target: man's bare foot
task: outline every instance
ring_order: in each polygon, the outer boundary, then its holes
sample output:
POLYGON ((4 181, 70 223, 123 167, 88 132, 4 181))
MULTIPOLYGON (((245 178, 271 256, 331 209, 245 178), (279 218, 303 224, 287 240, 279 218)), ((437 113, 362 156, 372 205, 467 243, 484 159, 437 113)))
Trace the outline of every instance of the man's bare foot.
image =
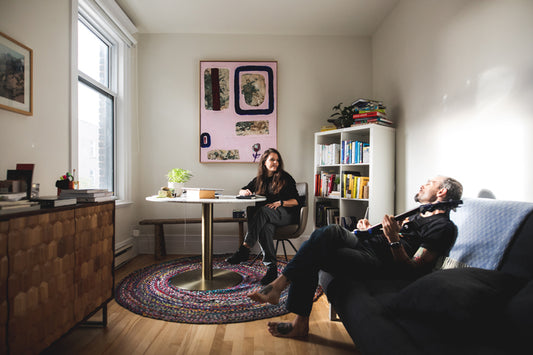
POLYGON ((272 284, 268 284, 259 290, 259 291, 248 294, 248 297, 256 302, 261 303, 269 303, 276 306, 279 302, 281 292, 274 288, 272 284))
POLYGON ((291 282, 282 274, 271 283, 265 286, 258 291, 248 294, 249 298, 259 303, 269 303, 275 305, 279 303, 280 296, 283 291, 291 282))
POLYGON ((299 323, 295 321, 293 322, 268 322, 268 328, 269 332, 274 336, 279 337, 293 338, 300 337, 306 337, 309 333, 309 329, 308 322, 299 324, 299 323))

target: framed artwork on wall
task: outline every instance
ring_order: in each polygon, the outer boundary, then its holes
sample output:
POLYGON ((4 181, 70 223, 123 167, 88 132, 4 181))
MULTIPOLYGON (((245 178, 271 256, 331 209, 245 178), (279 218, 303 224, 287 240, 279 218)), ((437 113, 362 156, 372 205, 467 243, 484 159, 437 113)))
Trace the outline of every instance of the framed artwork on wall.
POLYGON ((32 50, 19 42, 0 32, 0 108, 1 108, 27 115, 32 115, 33 111, 32 102, 33 99, 32 94, 33 85, 32 80, 33 67, 32 69, 32 50))
POLYGON ((237 162, 250 163, 257 162, 264 151, 269 148, 277 148, 277 61, 200 61, 200 163, 220 163, 237 162))

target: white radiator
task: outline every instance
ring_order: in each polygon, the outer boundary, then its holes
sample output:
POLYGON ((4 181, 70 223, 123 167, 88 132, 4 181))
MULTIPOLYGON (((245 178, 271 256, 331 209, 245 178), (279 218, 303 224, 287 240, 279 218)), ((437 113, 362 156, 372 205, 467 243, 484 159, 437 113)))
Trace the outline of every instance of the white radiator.
POLYGON ((135 255, 133 240, 131 238, 127 240, 115 245, 115 269, 119 268, 133 258, 135 255))

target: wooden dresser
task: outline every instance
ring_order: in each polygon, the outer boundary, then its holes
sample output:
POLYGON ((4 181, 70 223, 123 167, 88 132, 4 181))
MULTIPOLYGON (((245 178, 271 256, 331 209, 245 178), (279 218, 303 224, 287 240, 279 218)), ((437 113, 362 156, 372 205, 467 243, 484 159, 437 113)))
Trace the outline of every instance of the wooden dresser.
POLYGON ((114 234, 115 206, 114 201, 100 203, 90 203, 0 216, 0 354, 37 354, 78 324, 84 321, 100 309, 104 309, 103 322, 104 326, 107 319, 107 303, 114 297, 114 234))

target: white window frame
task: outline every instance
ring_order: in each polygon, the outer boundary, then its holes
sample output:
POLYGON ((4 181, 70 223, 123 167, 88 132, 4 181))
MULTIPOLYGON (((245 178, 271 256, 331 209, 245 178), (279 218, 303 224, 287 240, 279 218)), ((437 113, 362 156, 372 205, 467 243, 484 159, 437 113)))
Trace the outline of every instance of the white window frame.
MULTIPOLYGON (((131 140, 133 107, 132 102, 132 62, 132 51, 137 42, 131 34, 137 31, 115 2, 111 0, 72 0, 71 39, 72 43, 71 56, 71 125, 70 158, 71 164, 70 170, 77 169, 78 165, 78 81, 79 77, 78 64, 78 19, 80 15, 99 31, 105 34, 107 40, 112 42, 112 50, 110 66, 110 76, 116 76, 115 80, 111 79, 112 85, 110 89, 114 94, 115 99, 114 126, 114 192, 118 199, 115 204, 119 205, 132 203, 132 186, 131 173, 132 169, 131 152, 132 144, 131 140)), ((81 74, 86 79, 88 78, 81 74)))

